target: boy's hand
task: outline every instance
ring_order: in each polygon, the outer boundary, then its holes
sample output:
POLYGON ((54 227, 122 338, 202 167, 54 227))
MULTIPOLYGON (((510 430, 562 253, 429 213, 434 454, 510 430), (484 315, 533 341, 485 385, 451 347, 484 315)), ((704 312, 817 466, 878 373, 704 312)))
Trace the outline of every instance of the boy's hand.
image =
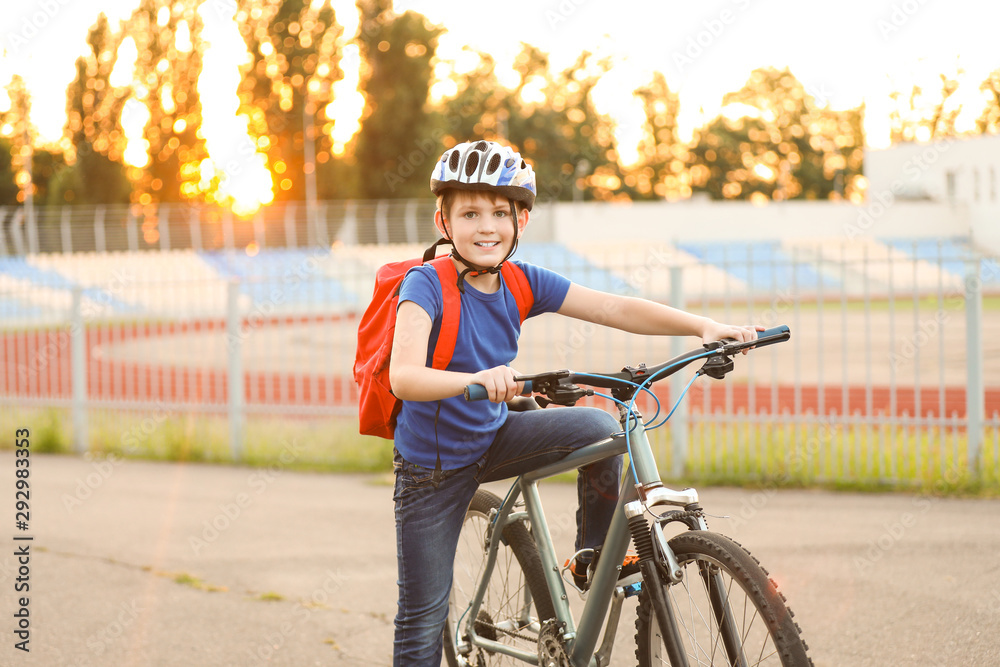
MULTIPOLYGON (((762 326, 741 326, 721 324, 712 320, 708 320, 703 330, 702 336, 702 340, 704 344, 715 342, 726 338, 734 339, 738 342, 747 342, 756 340, 758 331, 762 331, 766 328, 762 326)), ((750 350, 746 349, 741 352, 746 355, 750 350)))
POLYGON ((508 366, 500 366, 480 371, 474 374, 469 384, 480 384, 486 389, 490 402, 501 403, 511 400, 523 390, 523 383, 515 382, 514 379, 516 372, 508 366))

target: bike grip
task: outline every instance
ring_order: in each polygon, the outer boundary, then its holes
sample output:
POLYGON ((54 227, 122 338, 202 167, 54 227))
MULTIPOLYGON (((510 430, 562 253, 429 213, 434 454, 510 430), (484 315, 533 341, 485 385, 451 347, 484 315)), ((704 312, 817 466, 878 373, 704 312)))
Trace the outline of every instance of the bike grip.
POLYGON ((786 341, 790 338, 790 331, 788 325, 780 325, 757 333, 758 339, 762 339, 774 336, 781 336, 772 340, 756 344, 755 347, 761 347, 786 341))
MULTIPOLYGON (((471 401, 488 400, 488 394, 484 386, 477 384, 473 384, 465 386, 464 394, 466 401, 471 401)), ((529 380, 525 380, 521 396, 522 395, 526 396, 532 394, 532 382, 529 380)))

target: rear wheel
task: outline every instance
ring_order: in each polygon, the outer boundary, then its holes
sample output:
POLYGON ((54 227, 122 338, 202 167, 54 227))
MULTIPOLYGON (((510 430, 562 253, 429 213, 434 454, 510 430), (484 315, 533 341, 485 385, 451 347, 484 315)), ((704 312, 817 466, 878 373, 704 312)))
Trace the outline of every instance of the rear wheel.
MULTIPOLYGON (((477 635, 532 652, 536 650, 541 622, 555 616, 536 545, 524 522, 515 522, 504 529, 493 572, 474 626, 477 635)), ((494 494, 479 488, 470 504, 460 536, 455 558, 452 588, 449 601, 449 612, 444 634, 444 654, 449 667, 523 664, 509 657, 470 646, 466 630, 468 611, 486 563, 489 529, 493 510, 499 509, 502 501, 494 494)))
MULTIPOLYGON (((813 665, 806 652, 807 648, 784 598, 759 562, 738 543, 722 535, 705 531, 688 531, 675 536, 669 542, 683 571, 683 581, 667 588, 666 593, 675 615, 684 650, 691 665, 808 667, 813 665)), ((649 596, 644 591, 640 596, 637 622, 637 658, 640 667, 670 665, 649 596)))

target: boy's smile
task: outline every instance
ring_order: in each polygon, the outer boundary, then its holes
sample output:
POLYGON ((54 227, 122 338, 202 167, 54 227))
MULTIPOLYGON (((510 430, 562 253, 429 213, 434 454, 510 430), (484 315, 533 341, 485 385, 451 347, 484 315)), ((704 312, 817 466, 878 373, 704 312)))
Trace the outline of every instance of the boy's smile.
MULTIPOLYGON (((515 223, 511 218, 510 201, 505 197, 490 192, 468 191, 458 191, 443 222, 447 232, 459 254, 470 263, 483 267, 493 267, 502 262, 513 245, 515 236, 515 223)), ((523 210, 519 213, 516 223, 518 235, 527 223, 527 211, 523 210)))

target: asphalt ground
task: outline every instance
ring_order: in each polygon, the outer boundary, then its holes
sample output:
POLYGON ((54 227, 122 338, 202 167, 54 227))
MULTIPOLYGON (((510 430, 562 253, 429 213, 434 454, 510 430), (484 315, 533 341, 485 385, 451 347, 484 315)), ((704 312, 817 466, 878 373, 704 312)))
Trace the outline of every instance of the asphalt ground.
MULTIPOLYGON (((390 661, 396 594, 395 542, 390 476, 295 473, 278 464, 269 469, 35 455, 30 458, 30 523, 26 532, 15 528, 15 470, 13 451, 0 451, 0 539, 5 545, 0 568, 0 666, 74 666, 387 665, 390 661), (29 653, 15 649, 20 597, 28 596, 29 653), (15 549, 29 544, 28 593, 14 591, 20 575, 15 549)), ((1000 501, 799 490, 703 488, 700 497, 711 515, 710 526, 739 540, 770 570, 795 611, 816 666, 917 665, 1000 665, 1000 501)), ((553 482, 543 485, 543 498, 557 546, 568 555, 573 537, 575 485, 553 482)), ((633 665, 630 618, 623 620, 612 664, 633 665)))

